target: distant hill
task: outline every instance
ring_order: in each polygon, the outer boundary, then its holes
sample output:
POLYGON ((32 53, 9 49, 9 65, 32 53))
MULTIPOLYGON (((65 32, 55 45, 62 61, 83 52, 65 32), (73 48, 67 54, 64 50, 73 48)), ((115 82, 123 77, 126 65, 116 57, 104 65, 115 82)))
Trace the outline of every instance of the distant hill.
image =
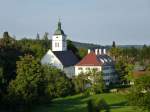
MULTIPOLYGON (((72 41, 73 45, 74 45, 78 48, 92 49, 96 49, 97 48, 99 49, 102 48, 100 49, 104 48, 108 49, 111 48, 111 45, 107 45, 105 46, 91 43, 85 43, 74 41, 72 41)), ((137 48, 141 48, 144 46, 142 45, 118 45, 118 47, 125 48, 129 48, 133 47, 137 48)), ((51 42, 53 40, 50 40, 50 44, 51 42)))
POLYGON ((144 46, 142 45, 119 45, 119 47, 124 48, 132 48, 130 47, 138 48, 142 48, 144 46))
MULTIPOLYGON (((91 49, 100 48, 104 48, 108 49, 112 46, 110 45, 104 46, 90 43, 84 43, 73 41, 73 44, 78 48, 82 48, 91 49)), ((119 47, 124 48, 129 48, 133 47, 137 48, 141 48, 144 46, 142 45, 118 45, 119 47)))
POLYGON ((104 48, 104 46, 90 43, 85 43, 77 42, 73 41, 73 44, 78 48, 84 48, 89 49, 100 48, 104 48))

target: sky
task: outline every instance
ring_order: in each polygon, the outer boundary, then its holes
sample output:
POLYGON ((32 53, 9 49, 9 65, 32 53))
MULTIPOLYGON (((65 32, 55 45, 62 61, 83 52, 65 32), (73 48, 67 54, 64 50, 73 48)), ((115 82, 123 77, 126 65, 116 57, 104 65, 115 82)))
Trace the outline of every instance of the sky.
POLYGON ((145 44, 150 45, 150 0, 0 0, 0 35, 2 35, 4 31, 7 31, 18 39, 25 37, 30 38, 36 38, 36 34, 39 33, 42 38, 44 32, 49 32, 49 38, 51 38, 56 28, 59 17, 62 23, 62 27, 64 31, 68 36, 70 40, 81 42, 91 43, 103 45, 111 45, 113 41, 120 45, 137 45, 141 45, 145 44))

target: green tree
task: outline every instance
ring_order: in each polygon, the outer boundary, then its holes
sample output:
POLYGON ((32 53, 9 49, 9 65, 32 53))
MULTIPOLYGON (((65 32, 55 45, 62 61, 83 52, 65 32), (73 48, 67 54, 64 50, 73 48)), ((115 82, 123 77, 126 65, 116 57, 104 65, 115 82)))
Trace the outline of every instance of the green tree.
POLYGON ((17 74, 16 79, 11 81, 9 85, 8 91, 9 93, 9 97, 11 97, 10 104, 28 105, 30 104, 38 98, 38 84, 41 80, 42 74, 40 64, 35 60, 33 56, 29 55, 25 55, 25 56, 20 58, 20 61, 17 62, 17 74))
POLYGON ((80 73, 78 76, 73 78, 73 82, 76 93, 80 93, 85 91, 87 89, 85 87, 88 82, 89 84, 89 80, 87 74, 83 73, 80 73))
POLYGON ((81 73, 76 77, 73 79, 73 84, 74 82, 75 89, 77 93, 81 92, 85 92, 85 94, 91 94, 102 93, 105 87, 105 85, 102 77, 102 73, 97 71, 96 69, 92 69, 94 70, 90 70, 86 73, 81 73))
POLYGON ((104 91, 105 85, 103 79, 102 72, 99 72, 95 69, 94 69, 90 71, 89 70, 88 77, 91 81, 91 85, 90 90, 92 94, 101 93, 104 91))
POLYGON ((36 40, 40 40, 40 37, 39 33, 37 33, 36 40))
POLYGON ((79 48, 78 51, 78 53, 81 59, 87 55, 87 49, 83 48, 79 48))
POLYGON ((47 32, 46 31, 43 37, 43 40, 48 41, 48 37, 49 33, 47 32))
POLYGON ((135 80, 135 83, 130 90, 130 92, 128 96, 129 104, 133 106, 137 106, 139 108, 143 110, 147 110, 150 111, 150 99, 149 101, 150 97, 150 74, 146 75, 135 80))
POLYGON ((121 84, 122 83, 128 84, 129 82, 134 80, 133 75, 133 71, 134 65, 133 64, 129 64, 122 61, 122 60, 118 60, 120 61, 116 62, 115 68, 117 73, 118 73, 119 79, 121 84))
POLYGON ((0 69, 0 97, 3 91, 4 84, 5 82, 3 74, 3 70, 1 66, 0 69))
POLYGON ((50 66, 43 66, 44 70, 44 81, 46 85, 46 89, 45 90, 47 95, 53 97, 59 97, 69 95, 71 95, 72 91, 72 84, 69 78, 60 70, 50 66))
POLYGON ((67 46, 68 50, 70 50, 80 59, 81 58, 79 54, 79 52, 75 45, 73 44, 71 40, 67 40, 67 46))
POLYGON ((110 112, 110 110, 109 106, 104 99, 99 98, 97 99, 91 99, 88 101, 88 105, 87 106, 88 112, 101 112, 105 111, 106 112, 110 112))
POLYGON ((122 49, 118 47, 112 47, 109 51, 111 56, 112 56, 115 61, 116 61, 121 58, 121 55, 122 49))
POLYGON ((10 36, 8 32, 4 32, 3 34, 3 38, 1 39, 0 40, 0 47, 3 48, 8 48, 15 47, 16 41, 15 39, 10 36))
POLYGON ((114 48, 116 48, 116 44, 115 41, 113 41, 112 46, 114 48))
POLYGON ((47 32, 45 32, 43 38, 43 46, 47 49, 49 49, 50 42, 48 38, 49 33, 47 32))

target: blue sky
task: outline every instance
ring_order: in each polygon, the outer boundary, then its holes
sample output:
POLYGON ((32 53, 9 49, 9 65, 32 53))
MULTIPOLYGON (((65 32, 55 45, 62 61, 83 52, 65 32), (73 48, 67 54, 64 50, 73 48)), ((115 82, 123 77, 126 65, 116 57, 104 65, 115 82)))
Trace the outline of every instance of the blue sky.
POLYGON ((28 37, 32 38, 36 38, 37 31, 42 36, 44 32, 49 32, 50 39, 56 28, 59 16, 61 18, 62 24, 64 31, 72 40, 82 42, 87 42, 99 44, 104 45, 108 45, 112 44, 112 41, 116 41, 117 44, 150 44, 150 0, 0 0, 0 32, 1 36, 4 31, 9 31, 11 35, 15 35, 18 38, 28 37))

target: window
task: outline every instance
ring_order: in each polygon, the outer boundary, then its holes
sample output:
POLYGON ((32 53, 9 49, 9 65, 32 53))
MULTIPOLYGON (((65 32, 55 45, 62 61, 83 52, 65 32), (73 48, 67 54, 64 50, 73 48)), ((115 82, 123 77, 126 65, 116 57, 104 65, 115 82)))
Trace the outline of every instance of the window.
POLYGON ((80 68, 79 66, 78 70, 82 70, 81 66, 80 68))
POLYGON ((86 70, 90 70, 89 66, 88 68, 87 66, 86 70))
POLYGON ((94 68, 92 69, 98 71, 98 68, 94 68))
POLYGON ((59 47, 59 43, 56 42, 55 45, 55 47, 59 47))

